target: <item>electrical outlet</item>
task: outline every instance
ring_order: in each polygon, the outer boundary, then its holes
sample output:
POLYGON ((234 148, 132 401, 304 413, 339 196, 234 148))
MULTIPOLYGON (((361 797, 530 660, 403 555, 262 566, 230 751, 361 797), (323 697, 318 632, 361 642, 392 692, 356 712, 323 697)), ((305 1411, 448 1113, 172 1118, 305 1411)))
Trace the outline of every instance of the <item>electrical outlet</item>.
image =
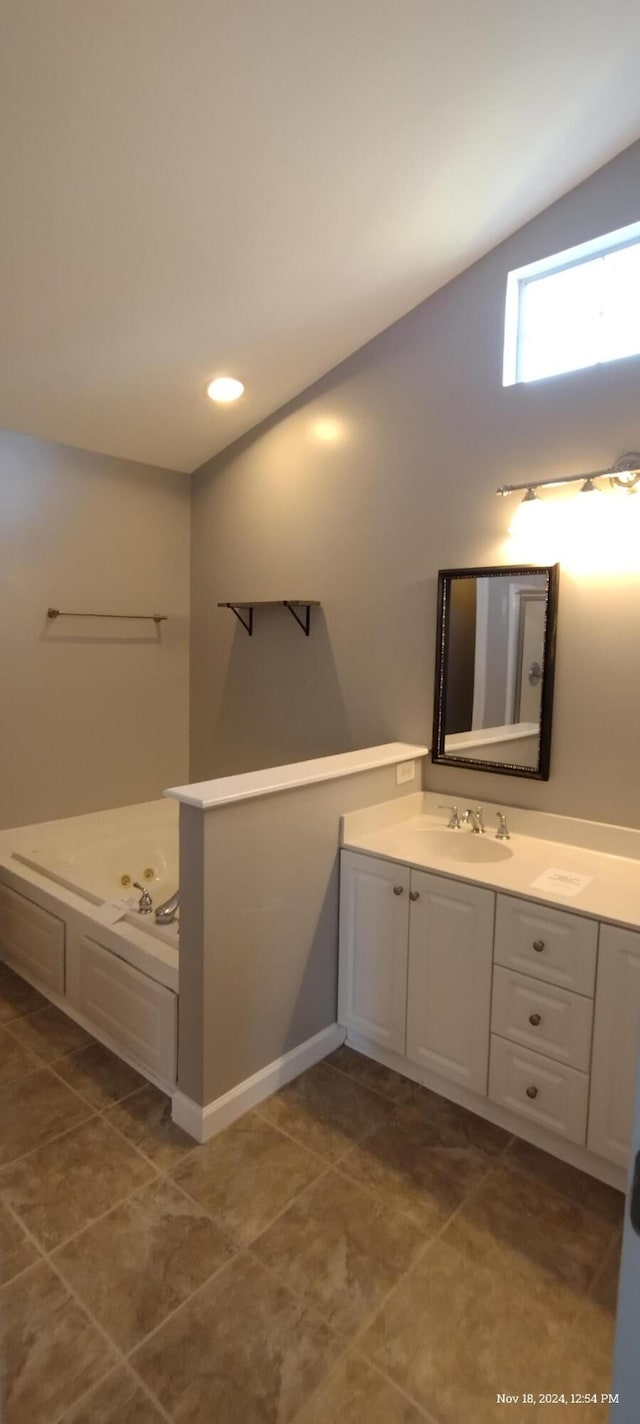
POLYGON ((414 781, 416 772, 414 760, 410 760, 396 765, 396 784, 399 785, 414 781))

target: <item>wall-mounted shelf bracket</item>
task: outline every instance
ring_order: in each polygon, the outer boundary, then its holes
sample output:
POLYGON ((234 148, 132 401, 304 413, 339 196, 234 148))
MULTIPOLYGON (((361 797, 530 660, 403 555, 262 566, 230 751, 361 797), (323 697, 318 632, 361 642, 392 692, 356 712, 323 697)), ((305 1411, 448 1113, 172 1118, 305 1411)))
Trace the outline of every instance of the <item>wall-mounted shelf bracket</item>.
POLYGON ((250 637, 253 635, 253 604, 237 604, 228 602, 218 604, 219 607, 227 607, 232 611, 250 637), (247 618, 243 617, 243 612, 247 613, 247 618))
POLYGON ((311 608, 320 606, 319 600, 259 600, 248 602, 219 602, 218 607, 231 609, 249 636, 253 636, 253 616, 255 607, 284 607, 288 609, 307 638, 310 632, 311 608), (302 617, 297 610, 305 610, 302 617))
POLYGON ((294 603, 290 601, 285 601, 285 605, 303 631, 306 637, 309 637, 310 629, 311 607, 315 605, 310 602, 305 603, 301 602, 294 603), (301 617, 297 611, 297 608, 304 608, 304 617, 301 617))

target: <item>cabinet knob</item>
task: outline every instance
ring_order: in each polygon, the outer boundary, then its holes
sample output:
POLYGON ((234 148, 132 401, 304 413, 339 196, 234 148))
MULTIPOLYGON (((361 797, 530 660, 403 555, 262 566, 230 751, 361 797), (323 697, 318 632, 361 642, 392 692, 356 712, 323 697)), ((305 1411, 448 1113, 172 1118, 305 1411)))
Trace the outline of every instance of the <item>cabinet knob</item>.
POLYGON ((415 890, 411 890, 409 896, 410 900, 414 902, 419 899, 419 892, 415 890))
POLYGON ((400 885, 394 885, 393 890, 394 895, 398 896, 402 895, 403 891, 403 887, 400 885))
POLYGON ((529 1021, 532 1026, 538 1026, 541 1021, 541 1015, 538 1013, 534 1013, 529 1016, 529 1021))
POLYGON ((534 1086, 529 1086, 526 1090, 526 1095, 531 1099, 535 1099, 538 1094, 538 1088, 534 1086))
POLYGON ((545 949, 545 942, 542 940, 537 940, 533 941, 533 950, 539 953, 545 949))

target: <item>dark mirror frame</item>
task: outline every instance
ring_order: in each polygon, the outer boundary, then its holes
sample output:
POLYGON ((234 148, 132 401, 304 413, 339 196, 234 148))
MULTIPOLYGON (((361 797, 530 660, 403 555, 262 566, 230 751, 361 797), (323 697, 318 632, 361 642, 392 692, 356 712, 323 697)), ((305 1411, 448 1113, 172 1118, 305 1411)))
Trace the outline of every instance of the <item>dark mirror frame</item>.
POLYGON ((531 565, 497 566, 443 570, 438 572, 438 604, 437 608, 434 713, 431 759, 436 764, 541 780, 549 780, 556 636, 560 565, 537 566, 531 565), (449 591, 453 580, 474 578, 531 576, 547 574, 548 584, 544 642, 544 668, 541 698, 540 734, 537 768, 449 755, 445 751, 445 725, 447 678, 447 646, 450 606, 449 591))

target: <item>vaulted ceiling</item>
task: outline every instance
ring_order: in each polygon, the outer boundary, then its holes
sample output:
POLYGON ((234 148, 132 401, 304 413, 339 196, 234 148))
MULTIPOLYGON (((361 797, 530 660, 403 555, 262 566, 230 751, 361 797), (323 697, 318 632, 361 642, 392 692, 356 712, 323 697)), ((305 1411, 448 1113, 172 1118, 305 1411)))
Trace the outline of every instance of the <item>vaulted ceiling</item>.
POLYGON ((640 88, 637 82, 640 12, 633 0, 383 0, 66 0, 4 0, 0 13, 0 300, 0 425, 46 438, 189 472, 290 398, 640 136, 640 88), (203 394, 207 381, 220 372, 240 376, 247 392, 234 407, 214 407, 203 394))

